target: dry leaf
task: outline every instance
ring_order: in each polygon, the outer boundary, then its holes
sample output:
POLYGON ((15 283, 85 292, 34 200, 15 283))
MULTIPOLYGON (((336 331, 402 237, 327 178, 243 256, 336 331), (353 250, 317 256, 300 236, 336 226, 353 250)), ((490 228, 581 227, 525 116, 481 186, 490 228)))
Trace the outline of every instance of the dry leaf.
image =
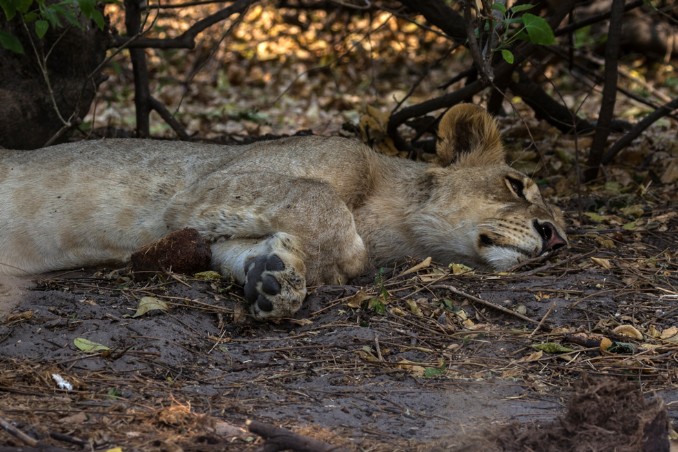
POLYGON ((612 268, 612 264, 611 264, 609 259, 599 258, 595 257, 591 257, 591 260, 596 264, 601 267, 605 269, 610 269, 612 268))
POLYGON ((409 274, 414 273, 422 269, 427 268, 431 265, 432 259, 431 257, 428 257, 418 264, 402 272, 399 276, 403 276, 409 274))
POLYGON ((643 336, 641 332, 633 326, 629 325, 620 325, 613 329, 614 333, 638 340, 642 340, 643 336))
POLYGON ((110 349, 109 347, 89 340, 84 338, 78 338, 80 337, 74 339, 74 344, 79 350, 90 353, 109 351, 110 349))
POLYGON ((599 347, 602 352, 604 352, 608 350, 613 344, 613 343, 609 338, 605 337, 601 339, 599 347))
POLYGON ((406 302, 410 311, 414 314, 419 317, 423 317, 423 313, 421 309, 415 300, 409 299, 406 302))
POLYGON ((538 361, 538 360, 542 358, 544 352, 541 350, 534 352, 527 356, 520 358, 517 362, 521 363, 538 361))
POLYGON ((372 298, 372 296, 368 295, 362 291, 359 291, 347 299, 346 305, 351 308, 356 309, 360 308, 363 302, 368 300, 372 298))
POLYGON ((678 335, 678 327, 674 326, 673 326, 662 331, 660 337, 662 339, 668 339, 678 335))
POLYGON ((141 298, 136 312, 132 317, 134 318, 139 317, 151 311, 157 310, 165 312, 168 310, 168 305, 163 301, 154 297, 146 296, 141 298))
POLYGON ((408 360, 404 359, 397 363, 396 367, 407 371, 419 377, 423 377, 426 370, 423 366, 416 364, 408 360))
POLYGON ((611 249, 615 248, 615 244, 614 241, 604 236, 600 235, 595 237, 597 244, 606 249, 611 249))

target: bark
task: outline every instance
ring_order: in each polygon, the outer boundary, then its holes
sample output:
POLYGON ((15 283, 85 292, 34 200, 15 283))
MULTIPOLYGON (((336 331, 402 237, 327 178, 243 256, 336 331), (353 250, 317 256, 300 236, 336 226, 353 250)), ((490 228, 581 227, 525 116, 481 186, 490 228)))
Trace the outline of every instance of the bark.
POLYGON ((11 32, 21 40, 25 52, 22 56, 0 48, 0 146, 12 149, 32 149, 64 140, 72 128, 78 125, 89 110, 98 85, 101 81, 98 69, 104 59, 108 41, 107 32, 90 25, 83 30, 72 27, 59 30, 50 30, 41 41, 34 35, 29 36, 21 24, 0 21, 0 28, 11 32), (46 61, 46 72, 49 86, 38 63, 31 43, 32 39, 39 54, 49 55, 46 61))

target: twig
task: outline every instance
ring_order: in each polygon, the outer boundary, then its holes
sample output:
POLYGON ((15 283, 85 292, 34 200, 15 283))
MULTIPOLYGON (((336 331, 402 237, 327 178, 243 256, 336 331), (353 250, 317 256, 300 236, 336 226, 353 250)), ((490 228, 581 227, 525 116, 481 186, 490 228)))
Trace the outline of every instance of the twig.
POLYGON ((556 305, 555 302, 553 302, 536 327, 528 337, 530 338, 534 336, 537 332, 543 325, 548 317, 554 309, 556 305))
POLYGON ((157 112, 166 123, 170 125, 170 126, 179 137, 181 140, 186 141, 190 139, 189 135, 181 124, 175 119, 173 115, 162 103, 152 96, 149 95, 149 103, 151 108, 157 112))
POLYGON ((543 323, 509 309, 498 305, 486 300, 477 297, 462 291, 450 285, 432 285, 431 289, 444 289, 456 294, 464 297, 472 301, 483 305, 490 308, 518 318, 524 321, 537 325, 537 328, 548 331, 552 330, 550 326, 541 324, 543 323))
POLYGON ((617 154, 636 138, 647 128, 659 119, 667 115, 677 108, 678 110, 678 98, 675 98, 670 102, 658 108, 653 112, 646 116, 610 147, 602 160, 603 165, 611 162, 617 154))
POLYGON ((258 435, 265 439, 266 443, 262 451, 268 451, 291 450, 301 452, 342 452, 347 450, 337 446, 333 446, 321 441, 294 433, 294 432, 268 424, 253 420, 247 420, 246 425, 249 431, 258 435))
POLYGON ((38 441, 11 424, 11 423, 4 418, 0 417, 0 426, 9 433, 22 441, 29 446, 34 447, 38 445, 38 441))
MULTIPOLYGON (((481 77, 490 82, 494 80, 494 75, 491 65, 483 57, 481 53, 478 41, 475 34, 475 27, 480 20, 478 18, 474 19, 471 12, 472 6, 469 1, 462 2, 464 13, 464 20, 466 23, 466 28, 468 47, 470 51, 476 67, 481 77)), ((478 11, 476 17, 480 15, 480 11, 478 11)))
MULTIPOLYGON (((197 35, 213 25, 228 18, 232 15, 237 13, 242 14, 257 0, 238 0, 229 6, 195 23, 187 30, 179 36, 175 38, 166 39, 158 38, 139 38, 129 42, 129 36, 119 36, 113 38, 113 46, 125 45, 129 48, 154 48, 159 49, 182 48, 194 49, 195 45, 195 39, 197 35)), ((136 35, 136 32, 128 29, 127 31, 130 36, 136 35)))
POLYGON ((376 349, 378 359, 383 362, 384 361, 380 346, 378 334, 375 333, 374 339, 375 343, 375 351, 376 349))

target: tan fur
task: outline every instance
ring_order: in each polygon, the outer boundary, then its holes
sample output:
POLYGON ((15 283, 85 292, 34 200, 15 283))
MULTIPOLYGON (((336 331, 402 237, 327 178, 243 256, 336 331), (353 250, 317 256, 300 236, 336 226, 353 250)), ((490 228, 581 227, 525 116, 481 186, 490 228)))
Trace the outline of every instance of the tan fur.
POLYGON ((306 284, 341 283, 361 273, 369 262, 379 266, 409 257, 422 258, 429 256, 442 263, 459 262, 491 270, 504 270, 528 258, 537 256, 567 243, 562 216, 544 202, 534 181, 504 164, 504 153, 494 121, 483 109, 470 105, 460 105, 449 110, 440 123, 438 151, 443 166, 435 166, 378 155, 359 142, 342 138, 298 137, 238 146, 144 140, 106 140, 66 144, 35 151, 0 151, 0 259, 0 271, 7 274, 27 274, 127 260, 132 252, 180 228, 193 227, 212 243, 213 267, 244 284, 256 318, 288 317, 298 309, 306 293, 306 284))

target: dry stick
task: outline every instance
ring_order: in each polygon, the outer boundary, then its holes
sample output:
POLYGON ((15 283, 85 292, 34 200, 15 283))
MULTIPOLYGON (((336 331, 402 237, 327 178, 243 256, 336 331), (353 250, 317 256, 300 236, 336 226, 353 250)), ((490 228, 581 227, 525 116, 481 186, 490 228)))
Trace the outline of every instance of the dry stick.
POLYGON ((294 432, 268 424, 253 420, 247 420, 246 425, 249 431, 258 435, 265 439, 266 443, 262 450, 266 451, 291 450, 302 452, 343 452, 347 450, 337 446, 333 446, 321 441, 294 433, 294 432))
POLYGON ((629 144, 632 140, 636 138, 648 127, 659 119, 667 115, 677 108, 678 110, 678 98, 675 98, 670 102, 660 107, 637 123, 632 129, 613 144, 609 149, 602 160, 603 165, 611 162, 618 153, 629 144))
POLYGON ((537 332, 543 325, 548 317, 554 309, 556 305, 555 302, 553 302, 536 327, 531 333, 528 337, 530 338, 534 336, 537 332))
MULTIPOLYGON (((127 48, 155 48, 159 49, 182 48, 194 49, 195 45, 195 37, 209 27, 228 18, 232 15, 238 13, 242 13, 253 4, 256 3, 256 0, 238 0, 229 6, 197 22, 179 36, 175 38, 166 39, 156 38, 142 38, 129 41, 129 36, 118 36, 113 39, 114 46, 126 45, 127 48)), ((135 35, 128 29, 127 31, 130 36, 135 35)))
POLYGON ((547 325, 542 325, 543 321, 541 322, 501 306, 495 304, 491 302, 477 297, 462 291, 450 285, 433 285, 430 289, 444 289, 456 294, 464 297, 472 301, 483 305, 490 308, 518 318, 529 323, 536 324, 538 328, 550 331, 551 327, 547 325))
POLYGON ((16 437, 28 445, 34 447, 38 445, 38 441, 17 428, 4 418, 0 417, 0 426, 5 430, 12 435, 16 437))
POLYGON ((603 156, 610 130, 610 125, 614 112, 618 74, 617 66, 621 39, 622 18, 624 11, 624 0, 612 0, 608 37, 605 50, 604 86, 598 120, 590 150, 587 167, 584 172, 584 181, 591 181, 598 176, 603 156))
MULTIPOLYGON (((494 74, 491 65, 484 59, 480 50, 479 44, 475 34, 475 27, 478 22, 480 22, 479 19, 474 20, 471 13, 472 4, 468 1, 462 2, 464 14, 464 20, 466 23, 466 30, 468 43, 468 47, 470 51, 477 70, 481 77, 489 81, 494 80, 494 74)), ((480 17, 480 12, 476 15, 480 17)))

